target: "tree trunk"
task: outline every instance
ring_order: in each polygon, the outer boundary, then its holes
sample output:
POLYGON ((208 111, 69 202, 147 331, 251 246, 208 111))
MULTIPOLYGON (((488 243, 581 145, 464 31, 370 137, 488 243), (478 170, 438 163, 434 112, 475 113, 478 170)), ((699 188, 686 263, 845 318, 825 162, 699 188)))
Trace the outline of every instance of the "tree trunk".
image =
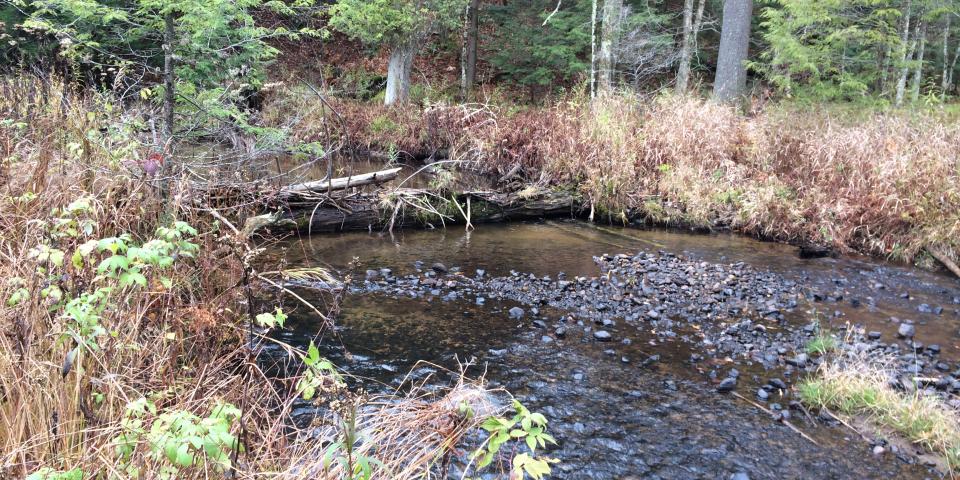
POLYGON ((948 75, 948 89, 953 89, 954 85, 954 80, 953 82, 954 74, 958 60, 960 57, 960 43, 958 43, 957 47, 950 65, 948 75))
POLYGON ((591 50, 590 73, 590 93, 592 99, 596 96, 596 33, 597 11, 597 0, 592 0, 591 21, 591 50))
POLYGON ((945 101, 948 89, 949 89, 949 77, 948 73, 949 61, 949 34, 951 23, 951 16, 948 12, 945 17, 945 23, 942 35, 942 67, 941 90, 941 101, 945 101))
POLYGON ((912 51, 915 47, 915 43, 908 48, 912 2, 908 0, 904 8, 903 19, 904 17, 903 29, 901 30, 900 47, 899 77, 896 89, 895 104, 899 106, 903 101, 909 69, 907 63, 907 59, 913 55, 912 51))
POLYGON ((690 72, 690 65, 692 57, 693 39, 693 18, 694 0, 685 0, 683 14, 683 33, 680 57, 678 71, 676 81, 676 91, 681 94, 687 92, 690 72))
POLYGON ((919 35, 920 39, 920 45, 917 54, 911 92, 911 98, 912 102, 917 102, 919 99, 922 77, 923 64, 925 53, 927 26, 926 22, 921 22, 919 35))
POLYGON ((388 67, 387 83, 385 95, 385 105, 392 105, 396 103, 402 104, 407 102, 409 98, 410 83, 412 66, 416 50, 415 45, 415 40, 410 40, 395 47, 390 57, 388 67))
POLYGON ((746 77, 746 69, 745 62, 748 56, 753 0, 726 0, 724 4, 718 62, 714 85, 714 97, 721 102, 731 102, 745 95, 746 77))
POLYGON ((462 55, 461 56, 461 98, 465 101, 470 101, 476 80, 476 71, 479 17, 478 6, 479 8, 479 0, 470 0, 467 7, 465 25, 465 35, 462 55))
POLYGON ((168 149, 171 145, 174 132, 175 79, 174 74, 174 48, 175 36, 173 12, 167 12, 164 17, 165 28, 164 31, 164 43, 163 47, 164 55, 164 68, 163 72, 165 93, 163 106, 165 143, 168 149))
POLYGON ((623 0, 604 0, 602 15, 602 27, 599 57, 599 88, 602 93, 608 94, 613 91, 615 71, 617 61, 615 53, 620 33, 620 22, 623 0))

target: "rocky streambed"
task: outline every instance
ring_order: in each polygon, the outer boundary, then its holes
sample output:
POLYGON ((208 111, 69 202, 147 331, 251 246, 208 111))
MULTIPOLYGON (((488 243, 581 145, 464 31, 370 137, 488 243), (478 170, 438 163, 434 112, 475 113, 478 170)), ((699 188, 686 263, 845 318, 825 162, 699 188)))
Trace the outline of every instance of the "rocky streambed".
MULTIPOLYGON (((506 387, 530 407, 545 412, 561 445, 550 453, 562 460, 557 478, 924 478, 934 475, 909 447, 888 445, 878 435, 872 445, 849 430, 802 408, 790 390, 794 382, 815 370, 822 357, 807 350, 812 340, 827 335, 842 339, 840 347, 899 358, 901 389, 915 388, 956 403, 960 375, 956 345, 960 327, 956 291, 949 280, 904 268, 855 259, 798 260, 792 251, 743 239, 633 231, 601 232, 583 224, 525 224, 486 229, 464 236, 419 231, 401 239, 361 235, 332 237, 325 246, 299 245, 304 258, 285 253, 296 264, 319 258, 359 258, 365 268, 356 271, 339 323, 339 342, 328 344, 325 353, 382 388, 394 388, 406 381, 428 378, 441 385, 447 368, 467 360, 494 385, 506 387), (806 439, 784 424, 784 419, 806 433, 806 439), (416 360, 435 362, 435 367, 423 367, 416 360)), ((288 341, 307 336, 313 324, 307 315, 296 317, 288 341)))

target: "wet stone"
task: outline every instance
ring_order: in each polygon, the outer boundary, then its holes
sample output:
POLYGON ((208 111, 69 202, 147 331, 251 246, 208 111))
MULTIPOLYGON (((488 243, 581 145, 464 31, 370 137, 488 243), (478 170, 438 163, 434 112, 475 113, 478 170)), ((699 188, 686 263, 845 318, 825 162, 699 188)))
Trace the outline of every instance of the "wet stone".
POLYGON ((508 312, 510 317, 513 318, 521 318, 523 317, 525 312, 522 308, 518 307, 512 307, 508 312))
POLYGON ((898 336, 902 338, 912 338, 915 334, 915 327, 911 324, 905 323, 901 323, 898 329, 898 336))
POLYGON ((595 339, 599 341, 608 341, 612 340, 612 336, 609 332, 602 330, 598 330, 593 334, 595 339))
POLYGON ((736 378, 728 377, 723 380, 716 388, 717 391, 722 393, 731 391, 735 389, 737 382, 736 378))

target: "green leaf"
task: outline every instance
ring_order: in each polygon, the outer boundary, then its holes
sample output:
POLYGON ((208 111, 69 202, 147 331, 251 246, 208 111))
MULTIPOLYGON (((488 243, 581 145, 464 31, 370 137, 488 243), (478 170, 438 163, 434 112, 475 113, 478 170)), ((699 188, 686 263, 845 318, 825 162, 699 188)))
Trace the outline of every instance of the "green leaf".
POLYGON ((113 255, 105 259, 98 265, 97 270, 100 273, 116 273, 117 270, 126 270, 129 266, 129 261, 127 257, 122 255, 113 255))

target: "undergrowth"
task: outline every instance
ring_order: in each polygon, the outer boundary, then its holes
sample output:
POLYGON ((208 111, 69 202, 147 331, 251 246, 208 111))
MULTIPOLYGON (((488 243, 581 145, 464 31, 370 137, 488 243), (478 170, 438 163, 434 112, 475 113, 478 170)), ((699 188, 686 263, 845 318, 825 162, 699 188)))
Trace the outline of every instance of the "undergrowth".
MULTIPOLYGON (((149 105, 118 105, 108 94, 80 93, 54 79, 0 78, 0 379, 0 478, 61 479, 132 478, 419 478, 436 471, 458 452, 469 432, 485 428, 505 411, 478 382, 462 381, 429 393, 414 387, 408 395, 375 396, 347 389, 343 372, 321 357, 314 345, 304 351, 270 340, 266 332, 283 326, 287 313, 277 308, 288 293, 283 280, 290 278, 336 284, 333 273, 315 269, 257 271, 262 245, 253 245, 228 218, 207 205, 195 179, 169 173, 178 159, 151 146, 149 120, 153 113, 149 105), (282 373, 265 373, 257 356, 270 341, 287 357, 282 373), (322 413, 307 428, 293 424, 291 411, 308 400, 322 413)), ((547 459, 534 455, 534 448, 511 448, 533 434, 542 449, 546 423, 537 422, 510 433, 507 443, 499 436, 478 455, 492 454, 493 465, 539 478, 549 471, 547 459), (506 452, 525 452, 520 461, 506 452)), ((304 304, 299 307, 323 317, 326 313, 304 304)))

